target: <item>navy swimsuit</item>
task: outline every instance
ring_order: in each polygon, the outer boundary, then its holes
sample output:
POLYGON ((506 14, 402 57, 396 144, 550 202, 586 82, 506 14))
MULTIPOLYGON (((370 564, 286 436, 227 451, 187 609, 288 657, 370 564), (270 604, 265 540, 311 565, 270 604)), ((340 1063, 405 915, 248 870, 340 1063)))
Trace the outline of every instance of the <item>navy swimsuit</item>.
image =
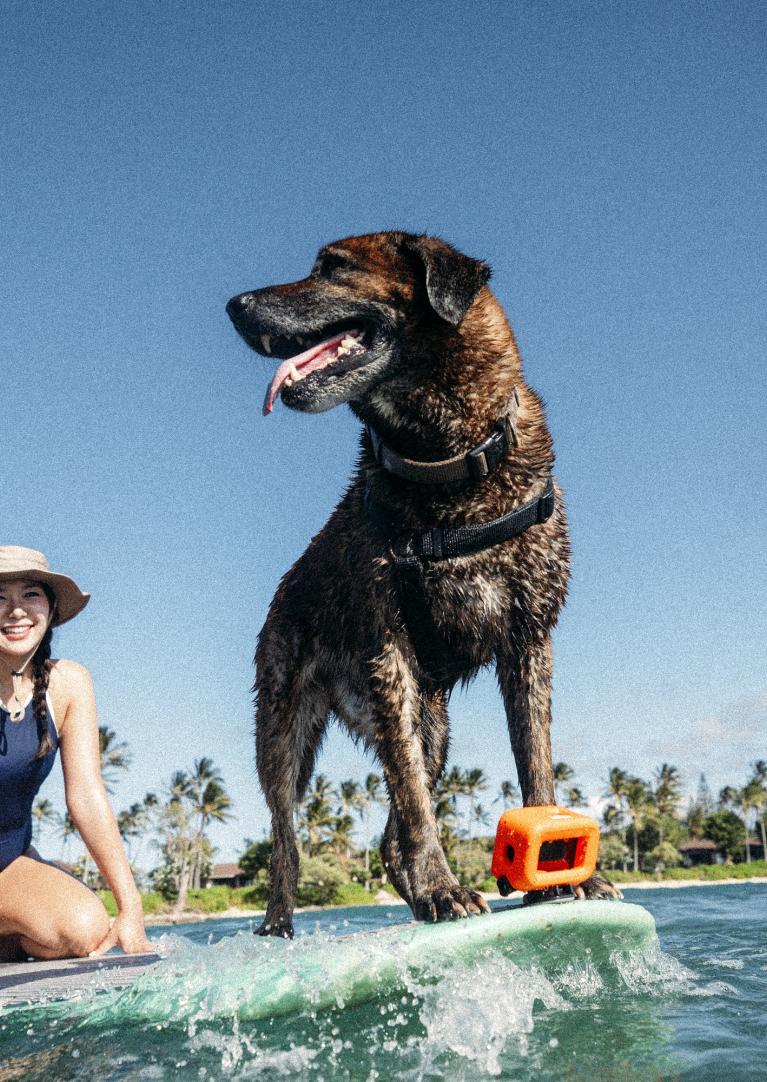
POLYGON ((40 759, 35 758, 39 743, 33 704, 30 700, 21 720, 13 723, 8 712, 0 706, 0 872, 29 848, 32 838, 32 808, 34 800, 43 782, 52 769, 59 744, 57 731, 53 720, 50 704, 48 704, 48 726, 53 748, 46 756, 40 759))

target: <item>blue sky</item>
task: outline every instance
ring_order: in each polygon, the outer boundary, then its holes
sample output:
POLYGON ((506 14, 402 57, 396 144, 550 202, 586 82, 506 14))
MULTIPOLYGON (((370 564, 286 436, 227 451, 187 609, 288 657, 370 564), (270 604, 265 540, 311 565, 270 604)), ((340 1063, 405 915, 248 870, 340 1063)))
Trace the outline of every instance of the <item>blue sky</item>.
MULTIPOLYGON (((713 788, 743 781, 750 762, 767 754, 765 515, 765 201, 765 11, 760 3, 377 3, 75 3, 39 6, 7 0, 0 7, 0 262, 0 355, 5 393, 4 542, 35 546, 94 594, 89 610, 58 635, 57 651, 86 663, 95 676, 102 720, 131 745, 134 765, 114 795, 120 808, 206 754, 223 772, 239 817, 213 834, 222 860, 236 857, 242 838, 268 826, 253 767, 250 695, 253 647, 276 582, 328 515, 343 488, 355 456, 357 424, 345 409, 314 417, 259 411, 271 367, 237 340, 223 309, 232 293, 305 274, 320 243, 353 233, 395 227, 438 234, 494 267, 492 285, 517 331, 528 380, 545 398, 570 514, 574 553, 571 597, 555 637, 554 753, 574 766, 581 786, 596 795, 612 764, 646 776, 665 759, 680 767, 691 789, 704 769, 713 788)), ((453 701, 453 762, 484 768, 494 784, 514 775, 494 678, 487 674, 453 701)), ((319 767, 336 780, 371 770, 344 736, 333 734, 319 767)), ((47 794, 61 804, 61 782, 52 779, 47 794)))

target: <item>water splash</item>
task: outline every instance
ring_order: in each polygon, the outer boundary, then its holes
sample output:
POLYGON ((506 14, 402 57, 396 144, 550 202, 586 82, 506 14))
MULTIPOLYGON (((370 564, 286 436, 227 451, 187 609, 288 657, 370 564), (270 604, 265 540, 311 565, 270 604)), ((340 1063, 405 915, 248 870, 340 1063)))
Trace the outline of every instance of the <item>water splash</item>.
POLYGON ((391 940, 368 936, 356 943, 356 968, 372 974, 384 962, 396 979, 381 985, 373 1001, 356 1006, 336 979, 330 1000, 322 970, 311 971, 311 959, 319 957, 330 967, 345 942, 323 931, 290 943, 238 934, 211 945, 196 945, 177 935, 165 935, 156 943, 164 959, 150 979, 142 978, 132 990, 47 1010, 28 1011, 18 1017, 15 1073, 2 1076, 36 1082, 58 1077, 127 1082, 134 1079, 267 1080, 291 1078, 299 1082, 419 1082, 534 1078, 539 1082, 592 1078, 640 1080, 658 1078, 675 1066, 664 1059, 671 1036, 662 1012, 668 1001, 686 996, 723 994, 664 952, 653 937, 640 950, 606 948, 615 938, 576 949, 551 932, 511 957, 494 948, 468 960, 439 954, 417 967, 392 957, 391 940), (257 1017, 254 986, 277 958, 288 981, 303 983, 302 1009, 289 1017, 257 1017), (146 1006, 160 1002, 164 1013, 155 1018, 146 1006))

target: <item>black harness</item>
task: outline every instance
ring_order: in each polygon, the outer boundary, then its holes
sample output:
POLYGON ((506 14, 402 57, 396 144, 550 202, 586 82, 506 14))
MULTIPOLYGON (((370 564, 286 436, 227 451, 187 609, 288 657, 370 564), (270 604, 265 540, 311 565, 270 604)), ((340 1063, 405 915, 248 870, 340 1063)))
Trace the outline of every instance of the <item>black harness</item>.
MULTIPOLYGON (((422 669, 435 686, 451 684, 473 665, 470 659, 457 653, 434 620, 425 590, 425 578, 428 562, 474 554, 520 535, 532 526, 548 521, 556 506, 553 480, 550 475, 541 494, 501 517, 484 523, 450 528, 437 527, 416 531, 403 531, 397 517, 366 493, 366 509, 370 522, 387 543, 395 572, 401 612, 422 669)), ((469 479, 478 480, 495 472, 518 441, 516 423, 519 401, 515 391, 509 411, 497 421, 490 436, 466 453, 438 462, 419 462, 401 457, 384 445, 377 433, 368 426, 376 461, 388 471, 406 480, 438 484, 469 479)))

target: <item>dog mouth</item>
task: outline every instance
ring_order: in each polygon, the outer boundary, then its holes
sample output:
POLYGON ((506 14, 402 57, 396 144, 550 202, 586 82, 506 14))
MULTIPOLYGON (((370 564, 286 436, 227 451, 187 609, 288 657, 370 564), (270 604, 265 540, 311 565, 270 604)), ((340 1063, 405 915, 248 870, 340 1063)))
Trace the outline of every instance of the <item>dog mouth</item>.
POLYGON ((325 329, 320 336, 286 338, 260 334, 255 348, 268 356, 284 357, 277 369, 267 390, 263 407, 264 416, 272 412, 276 398, 314 374, 339 375, 366 363, 370 345, 368 332, 361 326, 347 326, 325 329))

